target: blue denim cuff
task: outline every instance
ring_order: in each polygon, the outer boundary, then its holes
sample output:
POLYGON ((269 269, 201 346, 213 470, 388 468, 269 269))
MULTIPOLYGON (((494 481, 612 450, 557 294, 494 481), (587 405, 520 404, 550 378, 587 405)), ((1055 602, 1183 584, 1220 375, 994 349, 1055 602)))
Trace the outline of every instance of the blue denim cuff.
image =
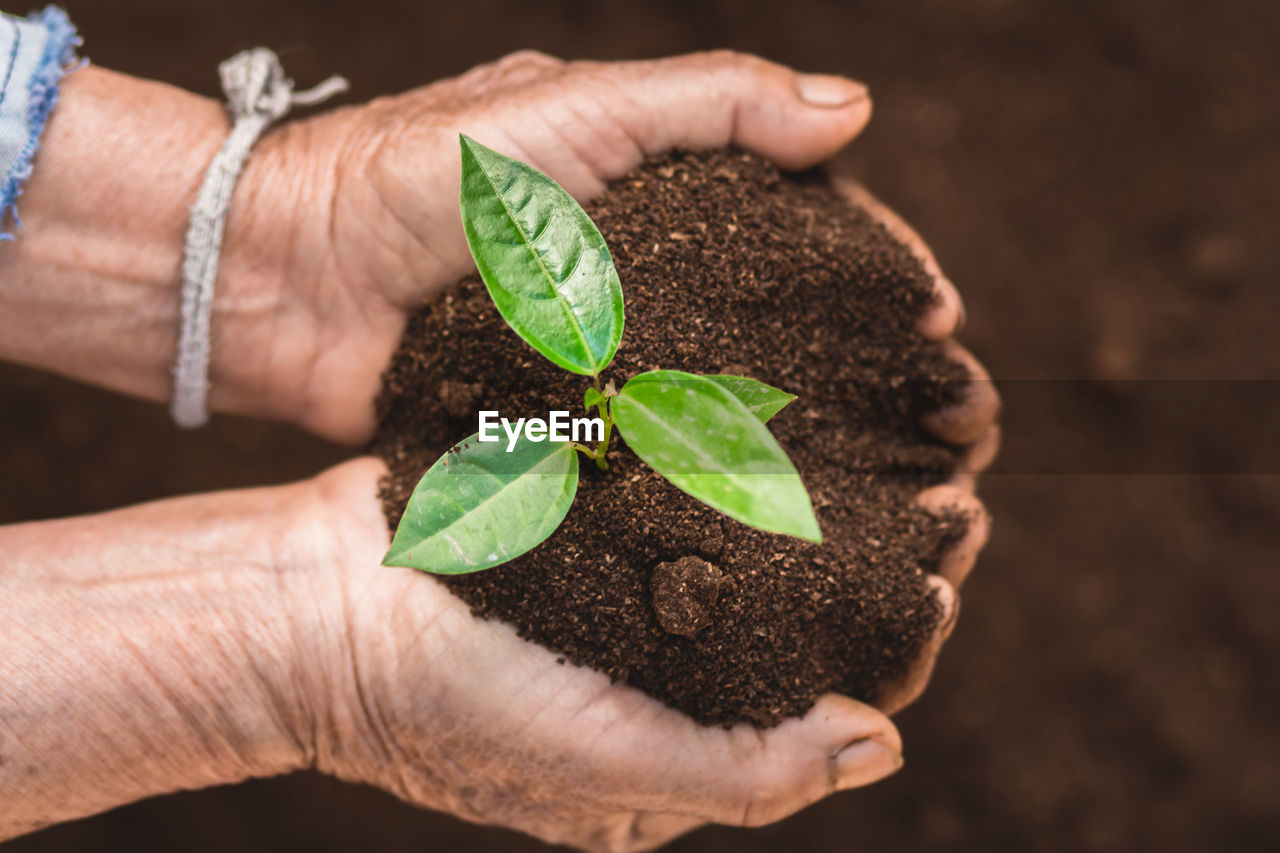
MULTIPOLYGON (((11 211, 15 225, 19 225, 15 203, 23 181, 31 174, 33 157, 48 116, 56 102, 60 80, 75 62, 75 49, 81 42, 63 10, 51 6, 26 18, 0 15, 0 229, 11 211)), ((12 239, 12 235, 0 230, 0 239, 12 239)))

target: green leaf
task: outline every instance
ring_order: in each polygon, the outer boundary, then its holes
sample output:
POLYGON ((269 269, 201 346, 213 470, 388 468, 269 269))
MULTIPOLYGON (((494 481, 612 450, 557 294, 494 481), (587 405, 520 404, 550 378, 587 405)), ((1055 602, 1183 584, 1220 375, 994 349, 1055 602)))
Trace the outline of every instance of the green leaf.
POLYGON ((780 446, 759 418, 736 396, 716 381, 688 373, 660 370, 634 376, 610 403, 616 425, 631 449, 644 461, 679 488, 739 521, 768 531, 792 535, 820 543, 821 533, 802 479, 780 446))
POLYGON ((592 407, 600 404, 606 399, 605 395, 594 387, 588 387, 584 394, 584 408, 589 412, 592 407))
POLYGON ((460 204, 465 234, 475 263, 499 312, 517 334, 555 364, 577 374, 596 375, 608 365, 615 354, 623 332, 624 306, 621 285, 607 246, 598 229, 571 195, 545 174, 461 135, 462 169, 460 204))
POLYGON ((521 436, 509 454, 505 435, 497 442, 480 442, 476 434, 460 442, 432 465, 413 492, 383 564, 413 568, 440 574, 460 574, 491 568, 525 553, 546 539, 561 524, 575 497, 578 484, 578 456, 569 443, 533 442, 521 436))
POLYGON ((724 374, 720 375, 704 375, 704 377, 722 386, 740 400, 762 423, 766 423, 776 414, 797 398, 792 394, 751 378, 724 374))

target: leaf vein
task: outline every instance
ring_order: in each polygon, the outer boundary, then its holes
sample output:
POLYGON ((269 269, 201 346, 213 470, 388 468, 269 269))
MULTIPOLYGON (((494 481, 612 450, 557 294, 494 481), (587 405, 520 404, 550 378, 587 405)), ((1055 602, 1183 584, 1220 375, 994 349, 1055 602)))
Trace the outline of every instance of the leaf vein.
MULTIPOLYGON (((499 191, 488 171, 481 165, 480 170, 490 186, 516 232, 521 236, 545 277, 546 281, 555 281, 554 277, 547 268, 541 256, 533 246, 523 228, 518 221, 507 203, 504 193, 499 191)), ((592 372, 598 372, 599 366, 594 353, 589 347, 579 320, 553 284, 550 288, 554 293, 568 316, 569 324, 588 359, 592 372)), ((510 182, 514 183, 517 176, 513 176, 510 182)))

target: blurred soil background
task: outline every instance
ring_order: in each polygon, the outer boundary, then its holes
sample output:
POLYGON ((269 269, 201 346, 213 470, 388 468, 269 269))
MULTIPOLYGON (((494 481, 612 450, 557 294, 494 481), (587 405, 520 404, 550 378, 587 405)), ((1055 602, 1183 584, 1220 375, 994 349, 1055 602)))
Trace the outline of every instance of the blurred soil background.
MULTIPOLYGON (((1259 2, 841 2, 693 0, 401 2, 66 0, 95 63, 216 95, 216 63, 237 50, 262 43, 281 52, 288 72, 304 87, 337 70, 352 80, 351 102, 433 81, 526 46, 569 58, 641 58, 721 46, 754 52, 808 70, 844 73, 868 81, 877 105, 871 126, 846 157, 849 166, 921 231, 968 300, 969 324, 962 337, 999 378, 1006 401, 1004 454, 981 490, 997 520, 993 540, 964 591, 965 611, 927 695, 897 719, 908 744, 905 770, 871 789, 838 795, 778 825, 758 830, 705 829, 673 845, 672 851, 1280 850, 1280 617, 1280 399, 1280 243, 1273 233, 1280 224, 1280 6, 1259 2)), ((190 491, 285 481, 313 473, 347 454, 287 428, 227 419, 193 435, 172 429, 163 410, 12 367, 0 368, 0 522, 77 514, 190 491)), ((5 852, 130 850, 239 851, 545 850, 520 836, 412 809, 379 792, 304 775, 153 800, 12 842, 5 852)))

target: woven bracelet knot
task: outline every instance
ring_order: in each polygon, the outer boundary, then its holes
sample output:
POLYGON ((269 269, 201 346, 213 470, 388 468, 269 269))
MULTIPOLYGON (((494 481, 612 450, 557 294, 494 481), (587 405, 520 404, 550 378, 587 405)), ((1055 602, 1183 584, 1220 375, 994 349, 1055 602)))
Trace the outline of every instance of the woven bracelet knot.
POLYGON ((234 122, 254 113, 260 114, 272 122, 284 117, 291 105, 292 82, 287 79, 276 55, 271 51, 264 48, 255 48, 236 55, 220 64, 219 71, 222 87, 227 100, 227 108, 234 122))
POLYGON ((211 346, 210 327, 214 285, 225 223, 234 187, 252 146, 269 126, 285 116, 292 106, 317 104, 348 88, 347 80, 334 76, 310 90, 294 93, 293 82, 286 77, 275 53, 265 48, 256 48, 237 54, 220 65, 219 72, 233 128, 209 166, 192 209, 184 250, 180 333, 174 369, 174 389, 170 414, 180 427, 195 428, 208 421, 207 402, 211 346))

